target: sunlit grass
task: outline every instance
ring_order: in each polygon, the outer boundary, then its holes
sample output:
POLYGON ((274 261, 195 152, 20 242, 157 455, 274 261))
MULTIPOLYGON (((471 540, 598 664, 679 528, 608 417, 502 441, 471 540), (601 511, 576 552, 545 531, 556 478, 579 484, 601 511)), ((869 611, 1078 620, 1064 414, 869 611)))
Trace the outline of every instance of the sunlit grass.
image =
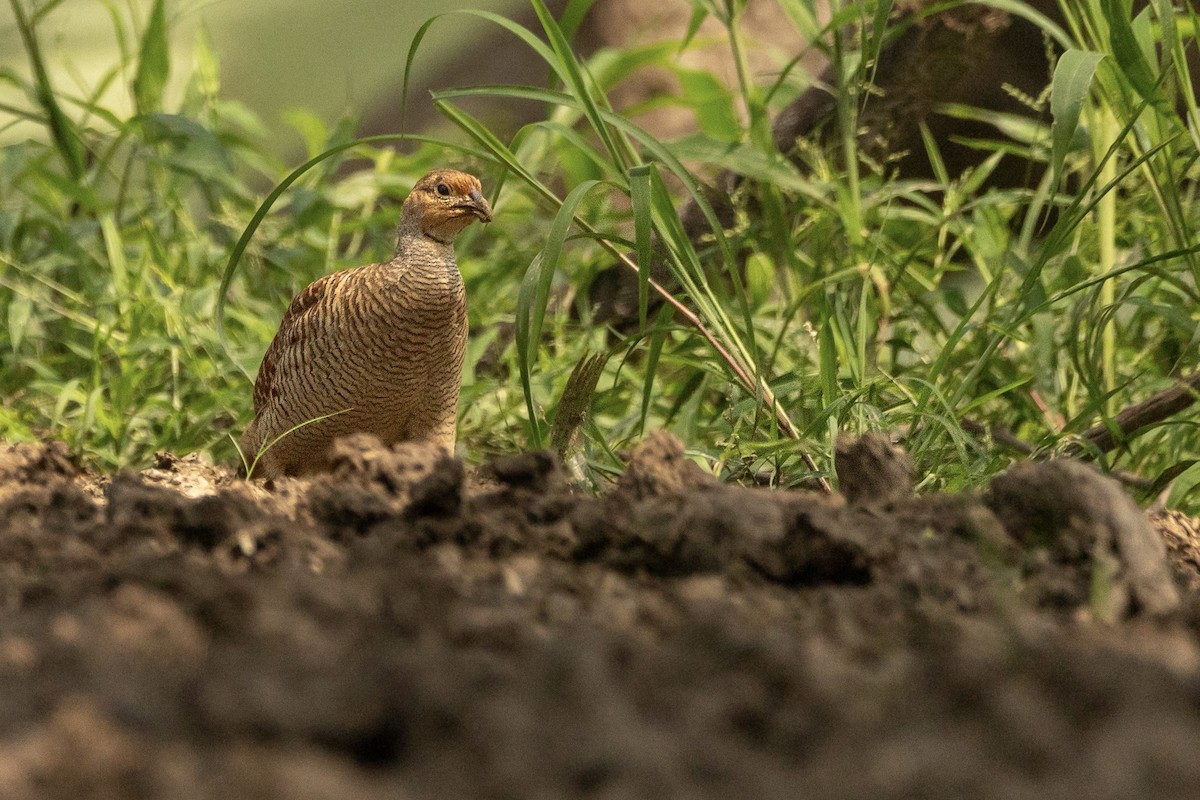
MULTIPOLYGON (((903 182, 860 154, 854 135, 806 144, 795 164, 773 150, 769 119, 798 89, 787 74, 763 82, 744 68, 738 5, 696 3, 723 23, 740 68, 737 86, 704 82, 696 134, 674 142, 657 140, 608 105, 608 89, 647 62, 673 68, 675 47, 603 52, 590 64, 575 57, 565 28, 534 0, 540 26, 535 32, 483 11, 468 13, 523 41, 546 61, 549 86, 479 86, 436 91, 434 103, 462 135, 455 141, 354 140, 352 120, 329 129, 312 115, 291 115, 312 159, 301 169, 283 164, 256 120, 214 90, 215 60, 204 51, 181 108, 164 109, 152 75, 168 32, 148 26, 130 73, 141 114, 120 120, 101 108, 62 103, 51 85, 25 113, 51 131, 44 144, 26 143, 0 152, 0 290, 7 316, 0 343, 10 354, 0 426, 9 438, 53 434, 103 468, 142 463, 157 449, 208 450, 228 464, 237 460, 230 438, 250 419, 250 378, 290 296, 321 273, 387 256, 398 202, 416 176, 442 162, 479 173, 495 204, 496 223, 461 236, 457 249, 469 296, 472 331, 458 437, 467 458, 549 444, 560 401, 576 363, 606 353, 578 457, 599 480, 620 470, 619 453, 649 430, 668 426, 717 471, 738 479, 791 484, 830 474, 836 435, 880 429, 900 432, 931 489, 980 485, 1012 456, 963 429, 963 420, 1004 427, 1046 453, 1195 368, 1197 347, 1196 154, 1195 113, 1189 80, 1158 80, 1165 70, 1184 71, 1188 14, 1161 25, 1160 3, 1129 24, 1113 24, 1100 1, 1070 4, 1065 28, 1047 34, 1064 51, 1047 98, 1055 129, 1027 129, 1024 155, 1048 165, 1047 178, 1031 190, 981 191, 999 156, 985 152, 971 173, 903 182), (654 253, 675 278, 667 305, 649 309, 653 288, 642 279, 643 315, 631 333, 591 324, 586 292, 593 277, 609 264, 645 265, 654 253), (749 177, 734 196, 738 221, 703 242, 689 241, 675 214, 688 198, 704 203, 699 184, 726 167, 749 177), (544 106, 546 115, 512 135, 467 112, 472 98, 544 106)), ((1101 462, 1151 479, 1193 457, 1200 439, 1191 416, 1137 437, 1101 462)), ((885 37, 868 26, 863 53, 844 46, 828 48, 844 85, 857 86, 885 37)), ((877 22, 880 4, 846 5, 834 26, 877 22)), ((805 34, 820 37, 809 2, 789 0, 790 16, 805 34)), ((855 131, 861 94, 844 93, 836 113, 843 130, 855 131)), ((433 18, 409 50, 409 65, 423 57, 422 35, 454 18, 433 18)))

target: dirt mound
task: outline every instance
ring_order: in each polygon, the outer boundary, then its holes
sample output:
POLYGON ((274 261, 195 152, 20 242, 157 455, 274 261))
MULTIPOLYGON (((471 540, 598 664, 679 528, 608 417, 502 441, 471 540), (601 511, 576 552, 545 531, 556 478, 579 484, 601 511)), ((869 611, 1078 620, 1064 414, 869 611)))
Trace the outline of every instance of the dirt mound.
POLYGON ((985 496, 913 496, 902 473, 842 498, 723 486, 693 467, 669 438, 654 438, 635 453, 624 481, 603 498, 575 492, 545 454, 510 455, 469 476, 459 462, 403 445, 390 452, 361 442, 344 450, 332 476, 262 489, 197 461, 163 456, 154 471, 99 481, 80 474, 59 446, 9 448, 0 461, 0 794, 3 798, 280 797, 664 797, 1192 797, 1200 783, 1200 657, 1196 587, 1170 578, 1189 550, 1170 547, 1113 484, 1078 464, 1042 464, 1014 470, 985 496))

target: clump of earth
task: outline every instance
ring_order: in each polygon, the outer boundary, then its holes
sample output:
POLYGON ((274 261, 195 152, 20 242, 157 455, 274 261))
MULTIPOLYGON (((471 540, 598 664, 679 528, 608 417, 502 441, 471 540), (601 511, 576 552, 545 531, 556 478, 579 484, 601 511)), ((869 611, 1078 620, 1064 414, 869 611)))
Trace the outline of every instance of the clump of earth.
POLYGON ((347 440, 329 476, 264 486, 237 479, 229 469, 164 454, 150 471, 102 478, 81 472, 58 443, 8 446, 0 453, 0 798, 396 798, 493 797, 1194 798, 1200 786, 1200 581, 1194 528, 1176 514, 1148 518, 1114 483, 1083 464, 1054 461, 1016 466, 980 494, 914 496, 905 459, 878 439, 849 443, 840 452, 842 495, 723 486, 686 459, 678 442, 658 434, 635 450, 622 481, 600 497, 574 490, 552 457, 537 452, 503 457, 475 472, 427 447, 347 440))

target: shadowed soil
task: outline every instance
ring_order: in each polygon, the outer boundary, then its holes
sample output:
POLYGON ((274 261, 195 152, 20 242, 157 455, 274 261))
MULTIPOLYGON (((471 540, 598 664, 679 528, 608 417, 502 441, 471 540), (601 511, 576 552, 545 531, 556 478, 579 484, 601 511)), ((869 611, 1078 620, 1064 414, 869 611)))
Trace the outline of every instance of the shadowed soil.
POLYGON ((867 798, 1194 798, 1200 785, 1200 658, 1194 533, 1182 519, 1166 538, 1106 479, 1079 464, 1057 462, 1016 467, 981 496, 912 496, 896 461, 852 446, 844 452, 846 499, 720 485, 684 458, 677 443, 660 435, 640 447, 621 483, 601 498, 573 492, 549 456, 510 455, 467 477, 461 464, 414 445, 387 451, 358 440, 345 443, 332 476, 262 488, 194 460, 163 455, 153 470, 106 479, 80 474, 58 445, 20 445, 0 454, 0 798, 786 797, 867 798))

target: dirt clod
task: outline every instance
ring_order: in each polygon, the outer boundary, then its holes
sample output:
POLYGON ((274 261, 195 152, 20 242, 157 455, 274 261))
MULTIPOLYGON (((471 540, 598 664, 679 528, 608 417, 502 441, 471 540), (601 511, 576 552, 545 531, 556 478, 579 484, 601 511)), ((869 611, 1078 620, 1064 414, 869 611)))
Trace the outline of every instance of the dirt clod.
POLYGON ((816 494, 723 486, 688 459, 677 442, 660 435, 634 451, 628 477, 604 497, 571 489, 553 458, 537 454, 494 461, 481 481, 443 453, 344 441, 333 476, 262 486, 228 479, 227 470, 184 459, 161 458, 148 475, 117 475, 97 497, 54 456, 28 450, 0 482, 0 798, 281 797, 796 797, 1192 797, 1200 776, 1192 745, 1200 736, 1200 596, 1186 583, 1173 611, 1160 571, 1197 539, 1182 525, 1169 555, 1119 488, 1086 466, 1041 463, 998 478, 986 497, 877 492, 846 502, 816 494), (175 484, 191 474, 203 492, 175 484))
POLYGON ((883 434, 871 434, 856 438, 845 436, 838 439, 835 455, 840 490, 850 505, 884 504, 911 496, 914 488, 914 467, 908 455, 883 434))
POLYGON ((42 481, 52 477, 65 478, 73 478, 79 476, 81 471, 64 443, 51 441, 50 442, 30 443, 24 442, 3 446, 0 450, 0 485, 7 486, 17 484, 42 481))
POLYGON ((1174 611, 1181 602, 1168 565, 1164 540, 1151 529, 1148 519, 1116 482, 1083 463, 1068 460, 1020 464, 992 481, 988 502, 1013 538, 1028 545, 1045 546, 1059 565, 1072 565, 1089 576, 1093 590, 1106 594, 1112 615, 1124 613, 1132 602, 1154 615, 1174 611))
POLYGON ((682 441, 667 431, 658 431, 649 435, 634 450, 619 483, 619 491, 635 499, 664 495, 681 494, 687 491, 715 486, 717 482, 697 465, 686 458, 682 441))

